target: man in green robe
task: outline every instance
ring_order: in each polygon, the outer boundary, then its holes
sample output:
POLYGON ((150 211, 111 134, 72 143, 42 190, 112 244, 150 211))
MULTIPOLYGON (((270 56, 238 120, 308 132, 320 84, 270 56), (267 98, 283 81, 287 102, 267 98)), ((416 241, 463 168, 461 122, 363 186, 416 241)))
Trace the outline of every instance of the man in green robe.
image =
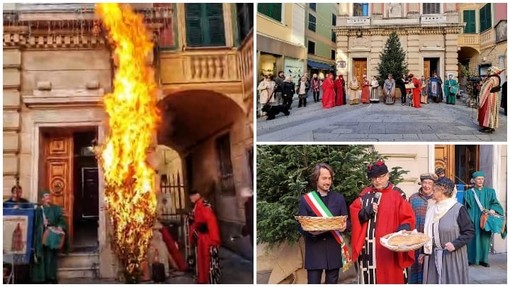
POLYGON ((446 103, 455 105, 457 90, 458 92, 458 84, 456 80, 454 79, 452 73, 451 75, 450 73, 448 78, 444 83, 444 94, 446 97, 446 103))
MULTIPOLYGON (((32 283, 48 283, 57 284, 57 270, 58 266, 57 261, 60 249, 53 247, 44 245, 42 241, 44 230, 52 226, 66 233, 67 227, 61 207, 51 203, 52 198, 50 193, 47 192, 43 194, 42 201, 42 205, 37 207, 35 214, 34 234, 33 238, 34 242, 34 254, 32 258, 31 267, 32 283)), ((66 243, 66 253, 68 249, 68 245, 66 243)))
MULTIPOLYGON (((483 209, 489 210, 489 213, 496 214, 505 215, 503 208, 497 198, 495 190, 493 188, 483 187, 485 175, 482 171, 478 171, 471 174, 474 181, 474 187, 466 192, 464 196, 464 202, 475 228, 475 235, 468 245, 468 255, 469 265, 480 265, 486 267, 490 267, 488 260, 489 248, 490 250, 491 232, 480 229, 480 220, 482 213, 474 195, 476 193, 483 209)), ((506 231, 501 235, 504 239, 506 236, 506 231)))

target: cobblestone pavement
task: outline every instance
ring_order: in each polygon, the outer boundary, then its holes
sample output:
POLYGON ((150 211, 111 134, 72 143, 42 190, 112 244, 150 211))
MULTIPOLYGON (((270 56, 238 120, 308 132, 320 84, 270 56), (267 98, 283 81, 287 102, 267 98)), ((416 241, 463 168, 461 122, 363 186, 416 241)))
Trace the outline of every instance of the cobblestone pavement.
POLYGON ((401 141, 412 142, 456 142, 460 141, 481 142, 507 142, 507 118, 501 111, 499 128, 492 134, 485 134, 478 131, 477 116, 477 110, 465 106, 461 100, 457 100, 457 105, 448 105, 444 103, 438 103, 422 104, 422 108, 418 109, 407 106, 402 106, 399 101, 393 105, 388 105, 380 103, 338 106, 330 109, 322 109, 322 103, 314 103, 312 99, 305 108, 297 108, 297 100, 293 102, 290 116, 279 115, 273 120, 267 121, 265 116, 257 119, 257 141, 262 142, 301 141, 336 141, 397 142, 401 141))

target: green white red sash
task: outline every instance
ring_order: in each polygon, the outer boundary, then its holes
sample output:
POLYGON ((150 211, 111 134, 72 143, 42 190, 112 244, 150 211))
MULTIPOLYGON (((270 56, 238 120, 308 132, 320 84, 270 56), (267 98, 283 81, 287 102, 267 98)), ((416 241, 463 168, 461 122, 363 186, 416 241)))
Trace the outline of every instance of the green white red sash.
MULTIPOLYGON (((318 196, 317 192, 312 191, 312 192, 307 193, 304 197, 305 200, 310 207, 312 209, 316 216, 321 217, 333 217, 331 212, 324 203, 318 196)), ((350 255, 349 250, 342 237, 340 232, 337 230, 332 230, 331 232, 333 236, 340 246, 342 251, 342 256, 343 270, 346 271, 350 266, 352 262, 352 259, 350 255)))

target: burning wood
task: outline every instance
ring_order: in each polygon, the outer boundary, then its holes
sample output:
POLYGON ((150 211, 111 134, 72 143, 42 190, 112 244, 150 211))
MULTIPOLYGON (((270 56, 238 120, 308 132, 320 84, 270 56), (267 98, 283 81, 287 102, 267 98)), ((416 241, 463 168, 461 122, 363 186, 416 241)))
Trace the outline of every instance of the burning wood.
POLYGON ((109 133, 103 146, 99 148, 98 156, 100 164, 104 172, 106 206, 113 228, 111 243, 114 251, 123 265, 125 278, 129 282, 137 282, 141 274, 141 264, 146 256, 152 233, 152 227, 156 213, 155 171, 147 162, 147 151, 153 143, 153 138, 160 115, 156 107, 157 97, 153 70, 145 64, 152 50, 152 43, 143 22, 142 16, 135 14, 129 5, 102 3, 96 5, 96 12, 100 17, 108 33, 108 37, 114 50, 113 55, 117 62, 113 93, 104 96, 104 105, 109 118, 109 133))

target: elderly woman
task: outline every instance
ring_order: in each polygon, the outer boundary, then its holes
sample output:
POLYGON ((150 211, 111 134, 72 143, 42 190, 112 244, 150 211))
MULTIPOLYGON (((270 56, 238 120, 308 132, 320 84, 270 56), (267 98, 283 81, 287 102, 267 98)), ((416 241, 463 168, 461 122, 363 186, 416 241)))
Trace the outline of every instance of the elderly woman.
POLYGON ((425 244, 424 249, 425 256, 421 255, 419 259, 420 261, 424 260, 423 280, 423 284, 467 284, 469 279, 468 274, 468 265, 467 244, 474 236, 474 227, 466 208, 457 201, 454 195, 454 183, 447 179, 440 179, 435 183, 432 196, 433 200, 430 204, 426 215, 424 231, 431 239, 425 244))

